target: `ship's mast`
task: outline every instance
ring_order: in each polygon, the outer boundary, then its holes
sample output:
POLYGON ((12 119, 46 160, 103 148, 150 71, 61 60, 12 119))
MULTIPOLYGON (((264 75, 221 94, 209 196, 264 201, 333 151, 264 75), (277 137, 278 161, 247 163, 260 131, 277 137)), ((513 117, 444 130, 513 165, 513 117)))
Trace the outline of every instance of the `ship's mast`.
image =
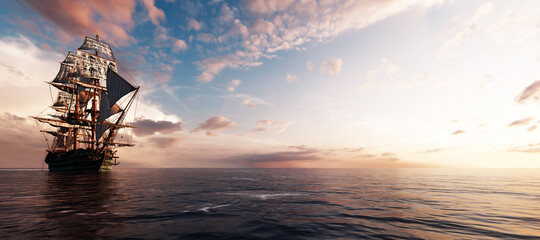
POLYGON ((57 128, 57 131, 41 131, 53 135, 55 139, 49 151, 67 151, 86 147, 92 149, 104 149, 110 146, 130 146, 130 144, 122 144, 113 142, 119 128, 132 127, 122 124, 127 110, 131 105, 139 89, 118 75, 114 56, 108 45, 100 41, 97 34, 95 39, 87 37, 76 53, 69 53, 65 60, 61 63, 61 68, 56 78, 50 84, 59 89, 58 98, 51 108, 56 110, 57 115, 50 115, 54 118, 32 117, 37 120, 57 128), (120 98, 135 90, 124 109, 116 103, 120 98), (118 119, 113 123, 108 122, 107 118, 120 112, 118 119), (113 91, 105 100, 102 93, 106 95, 109 90, 113 91), (100 138, 108 128, 109 132, 106 137, 100 138), (107 86, 100 85, 102 79, 107 86), (90 99, 93 99, 89 107, 87 106, 90 99), (110 81, 115 82, 111 86, 110 81), (110 80, 110 73, 113 79, 110 80))

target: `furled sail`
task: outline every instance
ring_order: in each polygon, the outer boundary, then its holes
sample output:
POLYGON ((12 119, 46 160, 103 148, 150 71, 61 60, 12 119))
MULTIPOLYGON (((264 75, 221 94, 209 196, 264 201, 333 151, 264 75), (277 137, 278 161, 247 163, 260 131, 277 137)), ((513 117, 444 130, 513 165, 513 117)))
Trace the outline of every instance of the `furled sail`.
POLYGON ((107 72, 107 85, 109 105, 111 107, 121 98, 131 92, 137 89, 135 87, 125 80, 114 71, 113 70, 109 68, 107 72))
POLYGON ((72 128, 76 128, 91 129, 89 126, 79 125, 78 124, 80 123, 69 123, 63 120, 51 119, 36 117, 32 117, 35 119, 41 122, 46 123, 54 127, 72 128))
POLYGON ((87 50, 96 51, 99 53, 101 53, 109 58, 110 60, 115 61, 115 59, 112 51, 109 45, 105 43, 98 40, 87 37, 86 37, 84 42, 79 49, 80 50, 87 50))

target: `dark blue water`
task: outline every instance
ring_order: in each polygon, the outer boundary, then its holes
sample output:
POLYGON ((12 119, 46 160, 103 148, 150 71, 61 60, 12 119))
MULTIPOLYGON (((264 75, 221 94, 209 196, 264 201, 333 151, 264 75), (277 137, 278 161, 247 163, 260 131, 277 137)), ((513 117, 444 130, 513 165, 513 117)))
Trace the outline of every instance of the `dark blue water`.
POLYGON ((110 174, 61 174, 42 171, 0 170, 0 236, 4 239, 60 238, 103 239, 132 238, 149 239, 177 238, 190 239, 258 239, 262 238, 301 239, 325 238, 406 239, 540 239, 540 170, 449 169, 199 169, 116 169, 110 174))

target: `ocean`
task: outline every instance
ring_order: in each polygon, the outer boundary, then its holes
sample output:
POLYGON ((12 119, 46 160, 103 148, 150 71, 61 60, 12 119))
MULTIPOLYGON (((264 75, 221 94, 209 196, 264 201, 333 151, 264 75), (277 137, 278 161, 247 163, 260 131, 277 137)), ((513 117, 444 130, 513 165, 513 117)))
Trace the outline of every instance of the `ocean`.
POLYGON ((0 171, 0 238, 5 239, 65 238, 72 239, 331 239, 341 238, 346 239, 540 239, 540 169, 121 169, 115 168, 112 173, 90 174, 51 173, 46 171, 5 169, 0 171))

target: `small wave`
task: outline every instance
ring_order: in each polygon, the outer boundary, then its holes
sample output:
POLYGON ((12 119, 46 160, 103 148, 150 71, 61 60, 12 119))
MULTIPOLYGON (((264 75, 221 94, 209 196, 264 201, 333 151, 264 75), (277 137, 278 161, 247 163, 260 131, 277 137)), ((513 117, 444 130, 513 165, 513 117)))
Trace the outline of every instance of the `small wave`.
POLYGON ((259 194, 249 195, 250 197, 259 198, 263 200, 271 199, 276 198, 291 196, 299 196, 304 195, 306 194, 288 193, 277 193, 275 194, 259 194))
POLYGON ((213 205, 209 204, 205 204, 202 208, 198 209, 198 211, 209 212, 210 209, 214 209, 219 208, 226 207, 232 204, 213 205))
POLYGON ((244 193, 226 193, 224 194, 230 195, 243 196, 245 197, 258 198, 263 200, 281 198, 281 197, 294 196, 303 196, 308 194, 292 193, 266 193, 262 194, 244 193))
POLYGON ((104 211, 102 212, 86 213, 76 213, 76 215, 91 216, 93 216, 105 214, 108 212, 104 211))
POLYGON ((58 213, 70 213, 76 211, 74 210, 63 210, 58 213))

